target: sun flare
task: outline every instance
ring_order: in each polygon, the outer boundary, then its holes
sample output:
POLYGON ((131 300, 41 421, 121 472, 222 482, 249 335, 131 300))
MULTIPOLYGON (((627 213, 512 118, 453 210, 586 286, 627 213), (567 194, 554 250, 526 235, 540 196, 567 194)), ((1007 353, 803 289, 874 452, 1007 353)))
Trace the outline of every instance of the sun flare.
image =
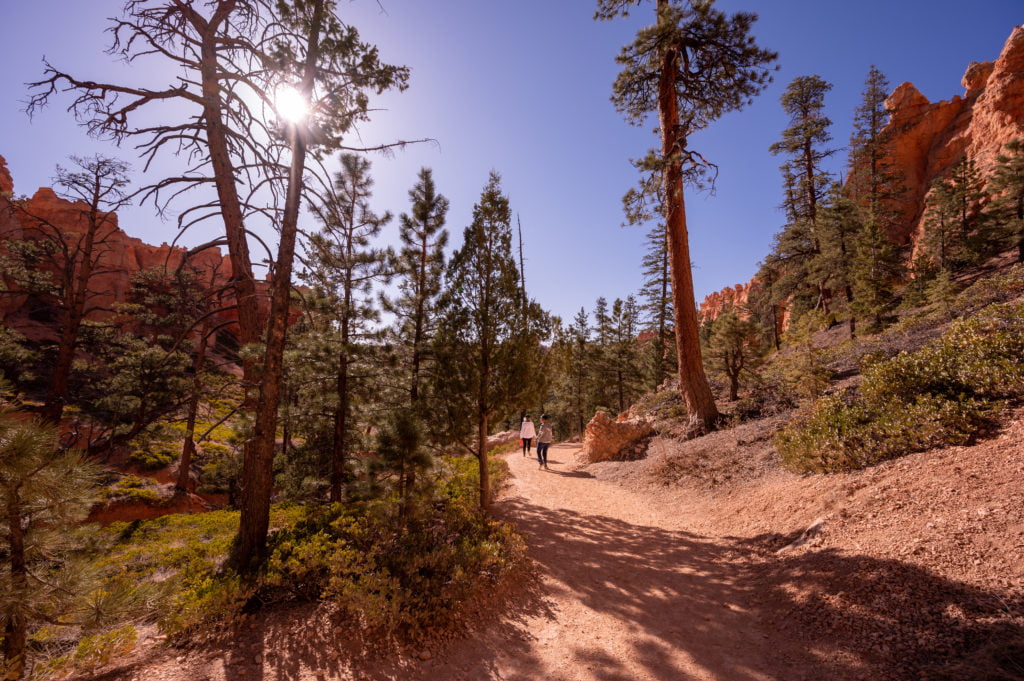
POLYGON ((277 90, 274 98, 277 115, 280 120, 292 123, 300 123, 305 120, 309 112, 309 104, 303 95, 295 88, 291 86, 283 86, 277 90))

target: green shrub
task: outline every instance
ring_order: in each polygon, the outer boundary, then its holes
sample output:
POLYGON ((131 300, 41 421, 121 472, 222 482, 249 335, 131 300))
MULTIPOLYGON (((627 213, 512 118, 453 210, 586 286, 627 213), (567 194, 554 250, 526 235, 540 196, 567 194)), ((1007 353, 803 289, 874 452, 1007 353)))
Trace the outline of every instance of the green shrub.
MULTIPOLYGON (((311 507, 293 529, 274 534, 259 594, 264 601, 277 598, 330 599, 357 624, 371 630, 415 636, 429 626, 446 623, 454 617, 461 605, 523 563, 526 545, 510 525, 496 521, 477 509, 475 458, 454 459, 444 480, 438 483, 438 496, 421 498, 418 504, 404 512, 396 497, 340 505, 311 507)), ((491 459, 496 485, 507 472, 507 464, 501 459, 491 459)))
POLYGON ((134 626, 125 627, 101 634, 86 636, 81 639, 73 652, 45 663, 35 670, 43 677, 61 676, 76 673, 89 673, 122 657, 132 651, 137 643, 138 635, 134 626))
POLYGON ((914 353, 905 352, 889 360, 871 362, 865 370, 858 396, 830 396, 819 400, 776 435, 775 444, 784 463, 797 470, 819 472, 854 469, 905 454, 947 444, 965 444, 983 427, 1003 401, 1024 396, 1024 303, 997 305, 973 318, 956 322, 938 339, 914 353))
POLYGON ((115 483, 112 487, 108 487, 104 491, 105 496, 110 500, 150 503, 159 503, 161 499, 159 493, 144 480, 134 475, 126 475, 115 483))
POLYGON ((129 460, 146 470, 157 470, 166 467, 178 458, 180 452, 171 445, 167 443, 160 443, 133 450, 129 456, 129 460))

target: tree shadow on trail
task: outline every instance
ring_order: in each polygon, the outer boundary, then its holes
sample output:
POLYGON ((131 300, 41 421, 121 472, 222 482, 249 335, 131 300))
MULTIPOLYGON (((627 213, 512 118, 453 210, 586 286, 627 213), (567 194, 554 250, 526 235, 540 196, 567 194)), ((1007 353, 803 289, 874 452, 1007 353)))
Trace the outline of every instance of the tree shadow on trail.
POLYGON ((775 552, 775 544, 789 543, 795 537, 706 539, 697 535, 538 506, 520 497, 499 503, 498 516, 516 522, 527 536, 534 567, 489 604, 470 613, 461 639, 445 644, 426 644, 396 655, 373 649, 365 638, 341 636, 329 618, 314 608, 265 623, 259 636, 240 635, 236 650, 241 663, 228 665, 226 681, 322 679, 350 679, 420 681, 439 679, 527 681, 571 678, 598 681, 630 681, 641 678, 687 681, 710 678, 726 681, 850 681, 857 679, 896 681, 1022 681, 1024 673, 1015 675, 1023 639, 1019 616, 1024 610, 1021 594, 991 591, 948 580, 908 563, 829 551, 775 552), (603 641, 592 617, 616 619, 617 639, 603 641), (564 676, 551 668, 554 659, 563 660, 572 671, 564 676), (254 639, 266 642, 264 651, 244 647, 254 639), (261 653, 266 669, 245 663, 261 653), (432 651, 429 660, 418 659, 421 648, 432 651))
MULTIPOLYGON (((1024 681, 1024 661, 1017 656, 1024 645, 1024 600, 1020 591, 989 590, 949 580, 910 563, 831 551, 765 552, 746 539, 709 540, 689 533, 635 525, 618 519, 543 508, 518 498, 505 501, 506 511, 525 532, 539 572, 569 589, 588 608, 628 624, 630 647, 610 655, 601 641, 592 641, 583 628, 572 656, 593 670, 592 678, 609 681, 647 675, 653 678, 687 679, 679 665, 680 655, 715 678, 743 681, 770 677, 788 681, 830 679, 975 679, 1024 681)), ((528 663, 523 671, 505 678, 524 680, 531 677, 528 663)))

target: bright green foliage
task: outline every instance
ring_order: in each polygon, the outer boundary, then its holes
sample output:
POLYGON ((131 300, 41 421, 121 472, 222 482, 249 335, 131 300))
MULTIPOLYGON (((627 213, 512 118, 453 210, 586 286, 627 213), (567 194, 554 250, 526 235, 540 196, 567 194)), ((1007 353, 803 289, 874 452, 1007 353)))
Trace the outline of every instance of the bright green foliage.
POLYGON ((548 317, 535 302, 523 300, 518 270, 511 249, 511 214, 507 197, 501 193, 500 176, 492 172, 478 203, 474 206, 472 223, 464 232, 463 244, 452 256, 446 272, 446 287, 438 305, 440 319, 434 346, 437 367, 433 390, 437 406, 442 412, 431 420, 431 426, 450 441, 477 455, 481 470, 480 504, 487 504, 488 489, 484 446, 493 420, 522 406, 534 403, 535 399, 546 392, 548 379, 541 343, 547 336, 548 317))
POLYGON ((993 170, 989 188, 996 197, 991 209, 992 218, 996 223, 995 232, 1005 246, 1016 248, 1019 262, 1024 263, 1024 141, 1018 138, 1006 143, 1005 152, 997 157, 998 164, 993 170))
POLYGON ((709 338, 704 356, 712 371, 725 377, 729 382, 729 399, 733 401, 737 400, 741 376, 754 371, 760 363, 762 352, 759 341, 760 330, 755 323, 747 319, 741 319, 735 311, 729 309, 711 323, 709 338))
POLYGON ((85 636, 80 640, 72 653, 48 661, 34 671, 44 677, 60 677, 74 673, 83 674, 92 674, 99 668, 121 659, 134 649, 138 641, 138 632, 134 626, 129 625, 104 633, 85 636))
POLYGON ((84 573, 69 564, 70 553, 85 543, 84 536, 77 530, 95 499, 96 470, 78 454, 58 449, 55 429, 35 421, 0 416, 0 508, 5 509, 0 520, 0 618, 3 628, 3 669, 6 679, 22 679, 26 664, 28 634, 40 623, 58 621, 70 614, 81 614, 82 600, 88 587, 83 584, 84 573))
POLYGON ((152 484, 134 475, 125 475, 113 485, 104 489, 104 494, 108 499, 131 502, 158 503, 162 499, 152 484))
POLYGON ((832 395, 819 401, 777 435, 774 443, 787 465, 800 470, 829 471, 859 468, 885 459, 946 444, 965 444, 983 428, 993 410, 1006 400, 1024 396, 1024 303, 998 305, 975 317, 957 322, 937 341, 913 353, 902 353, 893 359, 872 364, 866 370, 857 396, 832 395))
POLYGON ((396 504, 390 499, 324 507, 311 507, 294 529, 274 535, 260 593, 267 599, 278 597, 306 599, 317 598, 330 599, 362 627, 380 633, 400 632, 414 637, 429 627, 450 623, 461 605, 521 565, 525 557, 525 545, 509 524, 494 521, 477 510, 477 481, 472 479, 477 467, 471 458, 454 459, 457 472, 439 485, 435 502, 417 506, 410 514, 398 514, 396 504))

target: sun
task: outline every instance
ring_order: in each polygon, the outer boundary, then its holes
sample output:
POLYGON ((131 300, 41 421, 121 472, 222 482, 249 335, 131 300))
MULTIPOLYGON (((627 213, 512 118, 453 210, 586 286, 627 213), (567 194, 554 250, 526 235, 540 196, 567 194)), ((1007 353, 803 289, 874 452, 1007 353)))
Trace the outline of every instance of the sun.
POLYGON ((309 113, 309 104, 305 97, 295 88, 289 85, 280 87, 276 92, 274 99, 276 112, 279 119, 286 122, 295 124, 303 122, 309 113))

